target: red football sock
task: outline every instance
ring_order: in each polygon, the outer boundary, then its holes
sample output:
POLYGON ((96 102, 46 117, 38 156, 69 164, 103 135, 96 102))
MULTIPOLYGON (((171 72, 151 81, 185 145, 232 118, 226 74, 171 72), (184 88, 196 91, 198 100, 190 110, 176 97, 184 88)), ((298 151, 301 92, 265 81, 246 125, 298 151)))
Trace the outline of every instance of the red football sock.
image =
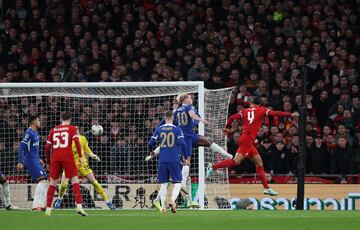
POLYGON ((47 193, 47 206, 45 207, 51 208, 52 206, 53 199, 56 189, 57 188, 53 185, 49 185, 47 193))
POLYGON ((258 179, 260 179, 264 188, 267 189, 269 188, 269 185, 268 185, 264 170, 264 168, 262 167, 256 167, 256 171, 258 179))
POLYGON ((80 186, 79 183, 74 183, 73 186, 74 195, 76 202, 76 204, 82 204, 82 198, 80 190, 80 186))
POLYGON ((228 159, 224 160, 213 165, 212 166, 213 170, 216 170, 220 168, 225 168, 225 167, 229 168, 235 166, 236 164, 236 162, 232 159, 228 159))

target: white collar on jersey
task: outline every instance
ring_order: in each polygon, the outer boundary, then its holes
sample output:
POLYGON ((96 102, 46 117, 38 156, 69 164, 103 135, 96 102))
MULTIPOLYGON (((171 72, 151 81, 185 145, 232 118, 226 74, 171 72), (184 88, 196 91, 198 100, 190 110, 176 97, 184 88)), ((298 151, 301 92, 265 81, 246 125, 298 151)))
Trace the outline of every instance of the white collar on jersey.
POLYGON ((165 124, 160 127, 168 126, 173 127, 177 127, 175 125, 171 124, 165 124))

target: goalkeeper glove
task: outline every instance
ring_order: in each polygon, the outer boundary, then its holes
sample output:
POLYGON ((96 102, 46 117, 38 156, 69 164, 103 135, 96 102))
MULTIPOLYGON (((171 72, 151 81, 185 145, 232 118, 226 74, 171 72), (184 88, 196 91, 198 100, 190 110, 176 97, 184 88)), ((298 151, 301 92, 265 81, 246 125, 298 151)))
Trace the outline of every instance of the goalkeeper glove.
POLYGON ((92 157, 93 159, 97 161, 101 161, 99 157, 98 156, 94 154, 92 157))

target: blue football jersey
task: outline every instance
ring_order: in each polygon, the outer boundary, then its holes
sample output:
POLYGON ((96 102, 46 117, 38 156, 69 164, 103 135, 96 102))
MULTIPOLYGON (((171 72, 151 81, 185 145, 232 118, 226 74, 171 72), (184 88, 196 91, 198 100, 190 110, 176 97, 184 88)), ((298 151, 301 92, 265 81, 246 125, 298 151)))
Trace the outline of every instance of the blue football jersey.
POLYGON ((195 124, 193 119, 190 117, 189 112, 192 111, 196 113, 196 112, 193 106, 191 105, 183 105, 177 109, 174 114, 175 123, 181 128, 185 136, 193 136, 195 132, 194 129, 195 124))
POLYGON ((39 150, 40 141, 40 137, 37 131, 35 131, 30 128, 28 128, 25 133, 23 138, 19 146, 18 157, 18 161, 22 163, 33 162, 38 162, 40 161, 39 150))
POLYGON ((180 162, 180 154, 185 155, 185 147, 184 136, 182 130, 178 127, 174 125, 170 124, 165 124, 155 129, 154 133, 151 138, 148 144, 149 150, 151 151, 155 143, 158 142, 160 147, 159 162, 180 162))

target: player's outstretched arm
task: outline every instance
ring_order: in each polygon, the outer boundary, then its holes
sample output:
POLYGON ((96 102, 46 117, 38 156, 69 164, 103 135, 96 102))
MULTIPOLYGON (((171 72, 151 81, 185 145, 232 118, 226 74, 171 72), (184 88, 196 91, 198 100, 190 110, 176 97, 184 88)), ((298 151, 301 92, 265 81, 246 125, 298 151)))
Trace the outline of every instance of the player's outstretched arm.
POLYGON ((233 122, 235 120, 241 120, 241 116, 239 112, 235 114, 234 114, 227 119, 227 121, 226 126, 230 126, 233 122))
POLYGON ((268 110, 266 114, 269 116, 277 116, 282 117, 287 116, 291 116, 295 117, 299 115, 298 114, 297 112, 293 113, 286 112, 280 111, 278 111, 268 110))
POLYGON ((186 154, 186 144, 184 138, 184 136, 182 131, 178 126, 177 131, 177 144, 180 145, 181 149, 181 155, 184 156, 182 157, 186 159, 189 157, 186 154))
POLYGON ((191 110, 189 112, 189 116, 194 120, 201 122, 205 123, 204 124, 204 125, 208 125, 209 124, 206 119, 202 118, 195 113, 195 111, 191 110))
POLYGON ((101 161, 99 157, 95 154, 93 152, 89 146, 87 141, 86 139, 84 140, 85 142, 83 145, 83 147, 84 153, 93 159, 97 161, 101 161))

